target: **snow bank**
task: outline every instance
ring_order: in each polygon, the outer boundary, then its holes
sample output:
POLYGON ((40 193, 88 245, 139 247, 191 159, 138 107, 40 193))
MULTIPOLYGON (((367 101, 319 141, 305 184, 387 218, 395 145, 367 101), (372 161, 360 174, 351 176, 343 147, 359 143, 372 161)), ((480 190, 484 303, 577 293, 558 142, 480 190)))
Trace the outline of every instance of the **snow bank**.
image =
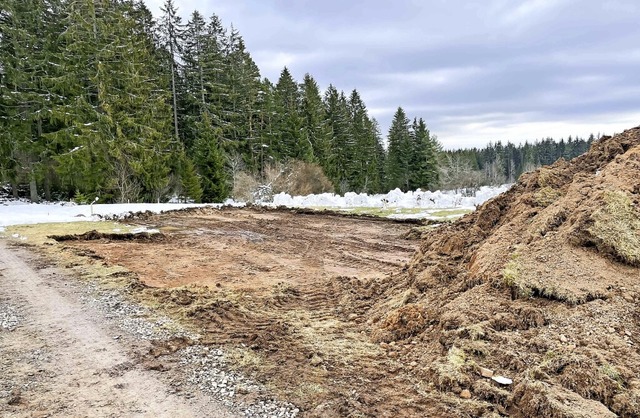
POLYGON ((149 211, 156 213, 171 210, 193 207, 202 207, 206 206, 215 207, 221 206, 220 204, 212 205, 183 204, 93 204, 93 214, 90 205, 77 205, 68 202, 35 204, 19 201, 9 201, 0 204, 0 228, 12 225, 67 222, 92 221, 100 221, 100 216, 123 216, 129 213, 149 211))
POLYGON ((496 187, 482 187, 474 193, 463 193, 452 191, 410 191, 405 193, 398 189, 393 190, 386 194, 371 195, 354 193, 347 193, 343 196, 327 193, 317 195, 299 196, 293 196, 283 193, 275 195, 272 203, 266 205, 294 207, 323 207, 338 208, 371 207, 420 208, 430 209, 435 208, 472 208, 483 203, 509 189, 510 185, 503 185, 496 187))
MULTIPOLYGON (((483 187, 471 196, 467 196, 451 191, 422 192, 418 191, 405 193, 397 189, 386 194, 374 195, 347 193, 343 196, 332 194, 326 194, 303 196, 291 196, 283 193, 276 195, 272 203, 262 203, 266 206, 351 208, 358 207, 416 208, 432 209, 443 208, 472 208, 507 190, 510 186, 504 185, 499 187, 483 187)), ((99 221, 101 216, 123 216, 129 213, 149 211, 155 213, 186 208, 201 207, 219 207, 223 204, 199 204, 177 203, 151 204, 94 204, 93 209, 88 205, 78 205, 67 202, 33 204, 23 200, 8 200, 0 202, 0 232, 4 232, 4 227, 12 225, 62 222, 99 221)), ((242 206, 245 204, 227 200, 224 205, 242 206)), ((398 216, 424 217, 429 214, 415 214, 413 215, 391 215, 398 216)))

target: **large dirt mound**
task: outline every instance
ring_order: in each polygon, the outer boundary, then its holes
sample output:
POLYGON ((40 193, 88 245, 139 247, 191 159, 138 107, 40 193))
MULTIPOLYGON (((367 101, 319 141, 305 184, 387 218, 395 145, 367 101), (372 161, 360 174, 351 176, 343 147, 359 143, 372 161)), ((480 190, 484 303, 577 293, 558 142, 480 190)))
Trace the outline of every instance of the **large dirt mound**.
POLYGON ((551 417, 640 416, 640 334, 638 305, 640 290, 640 126, 613 137, 602 137, 586 154, 570 162, 561 161, 524 176, 510 191, 488 202, 456 223, 442 227, 426 237, 406 273, 387 289, 372 310, 371 335, 384 346, 403 346, 406 363, 419 364, 412 370, 426 397, 442 406, 443 415, 478 416, 542 416, 551 417), (493 372, 513 379, 513 384, 501 385, 488 377, 493 372))

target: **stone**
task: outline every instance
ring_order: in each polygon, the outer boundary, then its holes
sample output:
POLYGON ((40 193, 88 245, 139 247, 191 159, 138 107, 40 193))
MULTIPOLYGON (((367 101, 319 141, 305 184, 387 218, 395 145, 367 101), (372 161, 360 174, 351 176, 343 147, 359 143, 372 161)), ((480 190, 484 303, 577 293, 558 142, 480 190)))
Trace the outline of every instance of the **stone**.
POLYGON ((317 367, 323 364, 323 359, 317 355, 313 355, 313 356, 310 361, 310 363, 313 367, 317 367))
POLYGON ((513 383, 512 379, 502 376, 493 376, 492 379, 493 380, 498 383, 502 385, 510 385, 513 383))
POLYGON ((483 377, 489 378, 493 377, 494 373, 493 371, 487 368, 481 367, 480 368, 480 375, 483 377))
POLYGON ((567 343, 568 341, 567 337, 565 335, 561 335, 560 334, 559 339, 562 343, 567 343))
POLYGON ((469 390, 467 389, 463 389, 460 394, 460 398, 465 399, 469 399, 471 398, 471 394, 469 390))

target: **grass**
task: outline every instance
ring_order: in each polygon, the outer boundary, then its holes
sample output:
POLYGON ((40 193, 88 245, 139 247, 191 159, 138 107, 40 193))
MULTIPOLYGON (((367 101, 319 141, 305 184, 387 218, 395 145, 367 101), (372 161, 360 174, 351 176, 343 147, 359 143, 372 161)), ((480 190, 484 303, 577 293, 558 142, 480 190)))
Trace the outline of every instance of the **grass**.
POLYGON ((104 233, 111 233, 118 232, 127 233, 134 227, 114 222, 70 222, 68 223, 50 223, 30 225, 7 226, 3 235, 11 239, 21 241, 25 243, 40 246, 46 243, 53 243, 54 241, 48 238, 49 235, 70 235, 81 234, 93 230, 104 233))
POLYGON ((634 206, 633 202, 627 194, 621 191, 612 191, 606 193, 604 197, 605 206, 592 215, 594 223, 587 231, 596 238, 596 245, 600 251, 612 254, 626 263, 635 266, 640 266, 640 215, 634 206))
POLYGON ((545 186, 539 190, 535 193, 534 198, 535 202, 541 207, 547 207, 554 203, 558 199, 562 196, 562 192, 560 190, 547 186, 545 186))
POLYGON ((620 387, 624 387, 624 381, 622 377, 616 367, 608 363, 606 363, 601 366, 601 370, 600 371, 605 375, 618 383, 620 387))
POLYGON ((520 297, 527 298, 532 296, 532 289, 522 281, 521 266, 518 260, 518 255, 514 254, 511 260, 507 263, 502 271, 503 284, 511 289, 513 297, 520 297))

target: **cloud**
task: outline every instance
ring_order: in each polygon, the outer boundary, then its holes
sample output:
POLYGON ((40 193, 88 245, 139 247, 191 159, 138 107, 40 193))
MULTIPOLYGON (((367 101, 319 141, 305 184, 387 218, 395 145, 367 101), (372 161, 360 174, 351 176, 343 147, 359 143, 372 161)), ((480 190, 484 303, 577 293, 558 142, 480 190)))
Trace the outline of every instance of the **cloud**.
POLYGON ((523 1, 514 8, 508 11, 502 18, 502 22, 507 24, 514 25, 516 24, 530 26, 546 15, 551 11, 560 6, 565 2, 561 0, 528 0, 523 1))
MULTIPOLYGON (((186 18, 196 6, 205 17, 217 12, 225 25, 233 23, 243 36, 263 75, 275 82, 284 66, 299 80, 309 71, 324 89, 331 83, 346 91, 357 88, 373 116, 378 119, 385 135, 396 108, 401 105, 411 117, 424 117, 432 131, 446 144, 481 146, 490 140, 514 141, 552 136, 606 132, 640 124, 640 103, 637 99, 640 85, 640 27, 637 23, 640 5, 637 0, 495 0, 476 2, 464 0, 398 0, 391 2, 380 0, 323 0, 219 0, 212 4, 191 0, 174 0, 186 18)), ((155 12, 161 0, 148 0, 147 4, 155 12)))

